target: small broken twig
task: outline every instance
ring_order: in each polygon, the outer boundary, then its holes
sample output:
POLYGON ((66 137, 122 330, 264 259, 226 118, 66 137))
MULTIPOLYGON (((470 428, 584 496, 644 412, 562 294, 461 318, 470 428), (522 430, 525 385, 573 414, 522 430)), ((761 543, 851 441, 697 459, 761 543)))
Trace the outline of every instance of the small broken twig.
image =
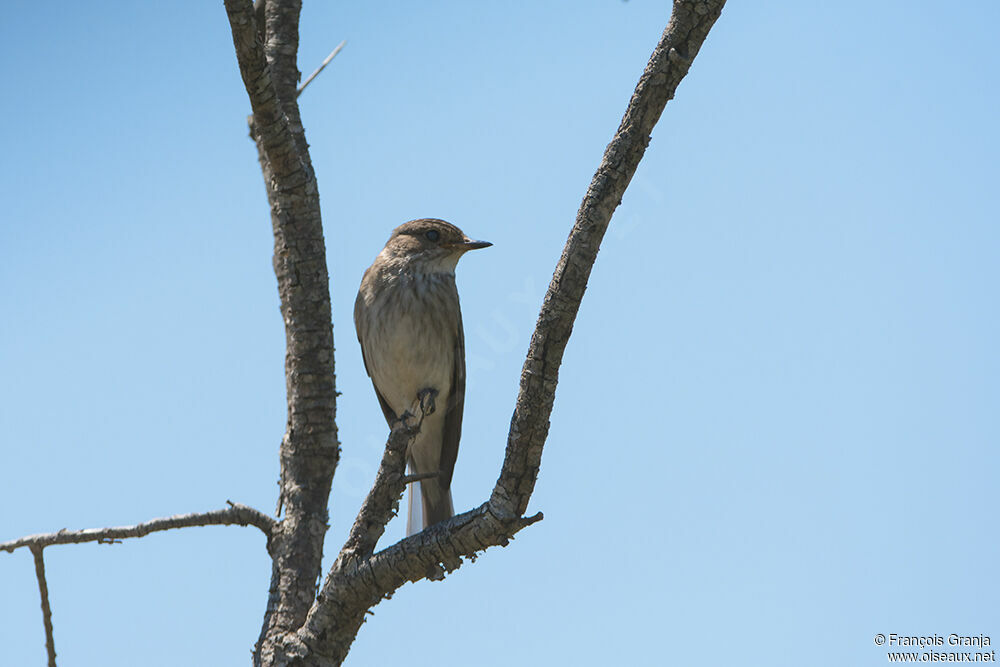
POLYGON ((337 45, 329 55, 325 58, 321 64, 298 88, 296 93, 296 97, 300 96, 305 89, 322 71, 342 49, 346 45, 346 40, 344 40, 339 44, 337 45))

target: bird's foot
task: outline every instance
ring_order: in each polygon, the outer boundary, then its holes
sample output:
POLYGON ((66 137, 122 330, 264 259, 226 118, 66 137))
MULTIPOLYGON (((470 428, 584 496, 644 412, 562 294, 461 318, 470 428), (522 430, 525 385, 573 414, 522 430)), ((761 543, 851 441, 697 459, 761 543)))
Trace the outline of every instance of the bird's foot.
POLYGON ((405 484, 421 481, 427 479, 436 478, 441 476, 441 471, 434 472, 427 472, 404 475, 401 481, 405 484))
POLYGON ((419 418, 413 414, 410 410, 407 410, 398 418, 403 424, 406 430, 411 431, 419 430, 422 422, 422 417, 419 418))
POLYGON ((419 406, 421 413, 425 417, 434 413, 436 409, 435 400, 438 394, 438 390, 428 387, 418 391, 419 406))
POLYGON ((428 387, 419 391, 416 398, 411 405, 399 418, 409 430, 419 430, 422 424, 424 418, 434 413, 436 409, 435 399, 438 394, 438 390, 428 387))

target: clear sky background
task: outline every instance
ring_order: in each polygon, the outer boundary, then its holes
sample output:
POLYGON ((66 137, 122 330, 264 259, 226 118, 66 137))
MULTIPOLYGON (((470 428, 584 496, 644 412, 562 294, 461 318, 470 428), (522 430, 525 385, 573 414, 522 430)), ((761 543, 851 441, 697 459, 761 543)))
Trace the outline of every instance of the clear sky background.
MULTIPOLYGON (((986 634, 999 644, 1000 370, 998 300, 1000 228, 997 2, 734 2, 726 9, 663 117, 604 242, 566 354, 532 510, 547 518, 438 583, 407 585, 368 618, 348 662, 354 665, 879 665, 887 662, 874 634, 986 634)), ((285 424, 284 337, 271 261, 271 229, 262 180, 245 124, 249 111, 222 2, 41 4, 14 0, 0 22, 0 73, 5 87, 0 138, 0 541, 38 532, 135 523, 159 516, 220 508, 229 499, 272 511, 277 496, 278 446, 285 424)), ((342 462, 334 481, 326 563, 332 562, 373 476, 387 430, 362 364, 351 318, 357 283, 394 226, 414 217, 442 217, 495 246, 462 259, 458 274, 467 334, 468 376, 464 437, 453 484, 457 510, 483 503, 498 475, 523 358, 545 288, 584 192, 670 13, 666 1, 305 3, 299 63, 307 75, 342 38, 348 46, 300 100, 321 192, 333 298, 342 462)), ((55 547, 45 550, 60 665, 247 665, 264 610, 271 566, 256 528, 216 527, 164 533, 122 544, 55 547)), ((30 553, 0 554, 0 664, 44 664, 43 632, 30 553)))

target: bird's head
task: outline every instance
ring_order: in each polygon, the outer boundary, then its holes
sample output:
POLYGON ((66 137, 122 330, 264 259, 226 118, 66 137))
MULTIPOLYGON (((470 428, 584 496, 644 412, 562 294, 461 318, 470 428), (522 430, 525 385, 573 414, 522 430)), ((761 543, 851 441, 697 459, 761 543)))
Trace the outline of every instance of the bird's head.
POLYGON ((472 240, 457 227, 440 219, 419 219, 404 223, 394 230, 383 251, 383 255, 388 255, 387 259, 407 262, 415 270, 426 273, 453 273, 460 257, 467 251, 492 246, 489 242, 472 240))

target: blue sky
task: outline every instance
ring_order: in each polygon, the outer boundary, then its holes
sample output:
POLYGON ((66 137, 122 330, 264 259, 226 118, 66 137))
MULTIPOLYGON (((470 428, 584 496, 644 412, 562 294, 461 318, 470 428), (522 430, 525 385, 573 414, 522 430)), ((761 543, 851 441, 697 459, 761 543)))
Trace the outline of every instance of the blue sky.
MULTIPOLYGON (((472 650, 479 665, 873 665, 887 662, 874 634, 987 634, 1000 643, 998 507, 1000 374, 998 288, 1000 148, 996 3, 730 3, 666 111, 605 240, 567 352, 532 510, 547 518, 440 583, 409 584, 375 610, 356 641, 349 663, 457 664, 472 650)), ((6 84, 0 186, 5 211, 0 226, 0 541, 35 532, 133 523, 163 515, 220 508, 227 499, 273 509, 284 415, 283 332, 271 262, 270 220, 254 149, 246 134, 246 102, 222 3, 66 5, 14 2, 0 25, 0 72, 6 84)), ((669 15, 667 2, 385 3, 305 3, 299 61, 307 75, 342 38, 348 46, 300 100, 321 192, 333 296, 342 463, 335 479, 326 554, 331 563, 373 475, 387 431, 361 362, 350 313, 358 281, 394 226, 413 217, 439 216, 496 245, 459 266, 469 363, 464 436, 453 487, 458 510, 485 501, 499 471, 521 365, 542 296, 583 194, 669 15)), ((261 535, 252 529, 205 527, 113 545, 66 546, 46 550, 57 650, 69 665, 247 665, 263 612, 270 569, 261 535)), ((8 664, 41 664, 45 650, 30 553, 0 554, 0 641, 8 664)))

